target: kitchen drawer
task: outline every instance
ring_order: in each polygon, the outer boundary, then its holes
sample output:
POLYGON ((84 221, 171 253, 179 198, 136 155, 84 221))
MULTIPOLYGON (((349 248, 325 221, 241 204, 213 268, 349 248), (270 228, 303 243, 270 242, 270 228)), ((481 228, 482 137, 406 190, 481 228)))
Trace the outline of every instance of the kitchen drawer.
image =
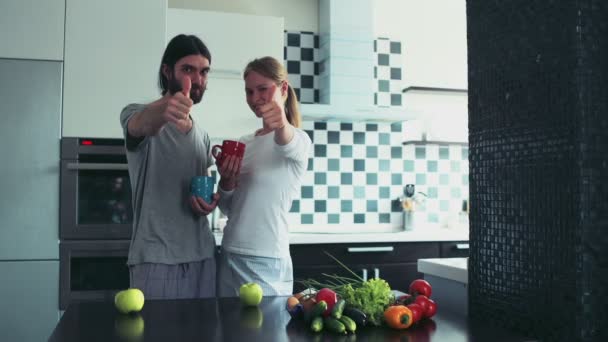
POLYGON ((299 267, 309 265, 336 265, 338 264, 323 252, 326 251, 342 262, 347 265, 361 265, 395 263, 414 262, 421 258, 436 258, 440 256, 439 243, 427 242, 421 242, 411 243, 367 243, 308 245, 290 245, 291 253, 293 264, 299 267))
MULTIPOLYGON (((297 281, 308 279, 314 279, 321 282, 326 282, 327 278, 322 274, 332 274, 351 278, 355 277, 340 265, 328 265, 306 266, 299 267, 294 265, 294 293, 299 292, 306 288, 306 287, 297 281)), ((349 265, 348 267, 359 276, 362 276, 362 269, 368 269, 368 278, 370 275, 369 266, 365 265, 349 265)))
POLYGON ((469 241, 460 241, 458 242, 442 242, 440 245, 440 252, 441 258, 446 258, 469 257, 469 241))
MULTIPOLYGON (((377 269, 379 277, 387 281, 393 290, 394 289, 406 292, 409 285, 414 279, 423 278, 422 274, 417 271, 417 262, 409 262, 407 263, 385 264, 366 264, 348 265, 349 268, 358 275, 362 277, 365 269, 367 272, 367 279, 373 278, 377 269)), ((322 274, 333 274, 353 278, 355 277, 341 266, 325 265, 320 266, 312 266, 294 267, 294 293, 302 291, 306 287, 297 281, 305 279, 314 279, 321 282, 326 282, 327 278, 322 274)))
POLYGON ((423 275, 417 271, 417 262, 408 262, 410 263, 388 264, 377 266, 372 265, 371 270, 372 277, 374 273, 373 269, 376 267, 379 269, 379 277, 387 281, 392 289, 404 292, 408 292, 409 283, 416 279, 423 278, 423 275))

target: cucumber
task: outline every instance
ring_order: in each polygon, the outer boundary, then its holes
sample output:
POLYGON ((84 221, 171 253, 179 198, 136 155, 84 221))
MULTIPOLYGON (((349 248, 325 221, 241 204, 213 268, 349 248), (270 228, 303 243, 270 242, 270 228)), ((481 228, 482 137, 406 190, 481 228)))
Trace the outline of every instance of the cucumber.
POLYGON ((344 308, 346 303, 345 300, 341 299, 334 305, 334 306, 331 311, 330 315, 335 318, 339 320, 342 316, 344 308))
POLYGON ((352 319, 356 324, 356 325, 361 327, 366 325, 367 321, 367 317, 365 313, 358 309, 347 305, 344 309, 343 311, 343 315, 345 315, 352 319))
POLYGON ((318 317, 313 318, 311 323, 310 328, 313 332, 320 332, 323 328, 323 318, 320 316, 316 316, 318 317))
POLYGON ((322 301, 317 302, 313 308, 309 311, 305 313, 305 319, 307 322, 311 322, 315 317, 321 316, 322 313, 327 310, 327 304, 325 301, 321 300, 322 301))
POLYGON ((324 322, 324 327, 331 332, 339 334, 346 334, 346 329, 343 323, 336 319, 332 317, 325 317, 324 322))
POLYGON ((316 304, 311 311, 311 314, 312 318, 319 316, 324 312, 326 311, 328 307, 327 303, 323 300, 320 301, 316 303, 316 304))
POLYGON ((339 320, 340 322, 344 324, 346 331, 349 332, 354 333, 356 330, 357 325, 356 324, 352 319, 347 316, 343 315, 339 320))

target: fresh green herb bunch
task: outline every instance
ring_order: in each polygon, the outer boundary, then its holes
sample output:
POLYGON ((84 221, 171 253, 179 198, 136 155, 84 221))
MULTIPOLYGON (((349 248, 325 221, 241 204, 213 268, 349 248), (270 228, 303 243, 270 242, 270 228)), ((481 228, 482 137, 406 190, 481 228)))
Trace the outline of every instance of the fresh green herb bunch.
POLYGON ((385 280, 378 278, 365 280, 355 273, 349 268, 328 252, 324 252, 341 266, 349 273, 352 274, 353 278, 330 274, 323 273, 324 281, 313 279, 298 281, 308 288, 321 288, 326 287, 331 289, 337 293, 347 304, 363 311, 368 317, 368 322, 373 325, 377 326, 381 325, 384 311, 394 299, 392 292, 389 285, 385 280))

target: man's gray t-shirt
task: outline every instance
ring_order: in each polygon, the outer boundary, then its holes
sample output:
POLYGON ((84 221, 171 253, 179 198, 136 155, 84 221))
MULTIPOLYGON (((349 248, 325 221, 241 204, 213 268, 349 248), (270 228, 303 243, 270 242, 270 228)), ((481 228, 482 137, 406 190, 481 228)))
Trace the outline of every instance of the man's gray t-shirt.
POLYGON ((215 242, 206 217, 195 214, 189 204, 191 178, 200 175, 206 175, 208 167, 212 164, 209 135, 194 122, 189 133, 182 133, 171 123, 165 124, 157 135, 146 137, 138 143, 133 144, 137 139, 130 136, 127 131, 127 124, 132 115, 143 110, 146 105, 132 104, 124 108, 120 117, 127 149, 127 158, 133 198, 132 202, 134 210, 133 221, 133 231, 127 264, 132 265, 144 263, 176 264, 203 260, 214 256, 215 242))

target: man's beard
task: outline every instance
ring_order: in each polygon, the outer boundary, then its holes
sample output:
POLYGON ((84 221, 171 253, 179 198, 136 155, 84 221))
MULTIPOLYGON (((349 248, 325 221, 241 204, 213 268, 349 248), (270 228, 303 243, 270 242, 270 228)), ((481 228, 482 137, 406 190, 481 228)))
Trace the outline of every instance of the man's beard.
MULTIPOLYGON (((206 83, 202 87, 197 84, 192 84, 189 96, 195 105, 200 102, 206 90, 206 83)), ((172 75, 168 79, 168 90, 170 94, 174 94, 182 91, 182 87, 181 82, 175 79, 176 78, 172 75)))

